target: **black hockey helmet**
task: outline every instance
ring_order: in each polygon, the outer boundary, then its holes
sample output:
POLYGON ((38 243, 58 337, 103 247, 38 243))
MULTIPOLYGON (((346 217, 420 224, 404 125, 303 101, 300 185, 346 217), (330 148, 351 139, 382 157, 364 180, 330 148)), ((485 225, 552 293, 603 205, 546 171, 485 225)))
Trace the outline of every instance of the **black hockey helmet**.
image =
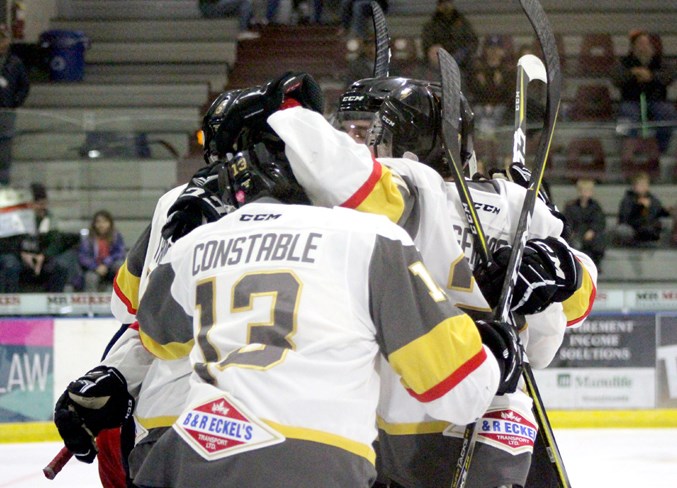
POLYGON ((263 197, 270 197, 287 204, 309 204, 310 202, 304 191, 294 176, 284 151, 284 143, 273 133, 263 134, 261 141, 246 149, 228 157, 219 176, 219 184, 222 194, 230 194, 235 205, 239 207, 263 197))
POLYGON ((348 133, 359 142, 366 142, 367 132, 376 113, 387 96, 396 88, 406 83, 409 79, 400 77, 382 77, 380 78, 367 78, 356 81, 340 96, 338 108, 333 120, 334 127, 348 133))
POLYGON ((384 157, 402 157, 406 151, 415 154, 421 162, 432 167, 443 176, 448 176, 449 170, 443 158, 443 143, 441 135, 442 126, 441 107, 441 87, 439 83, 412 79, 407 79, 405 83, 392 90, 382 103, 376 115, 371 131, 369 144, 374 146, 376 155, 384 157))
POLYGON ((221 131, 222 124, 225 118, 224 114, 228 113, 229 109, 235 102, 243 90, 241 89, 224 91, 213 101, 204 116, 202 124, 203 139, 204 157, 206 163, 211 164, 225 157, 228 152, 232 152, 233 149, 224 146, 221 131))

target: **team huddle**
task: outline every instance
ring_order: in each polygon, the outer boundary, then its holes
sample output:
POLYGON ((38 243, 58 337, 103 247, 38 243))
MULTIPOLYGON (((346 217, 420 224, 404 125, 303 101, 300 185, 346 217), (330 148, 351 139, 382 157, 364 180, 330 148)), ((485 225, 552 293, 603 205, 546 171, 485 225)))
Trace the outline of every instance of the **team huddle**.
POLYGON ((111 310, 124 327, 101 364, 70 384, 55 406, 55 422, 67 448, 81 461, 92 463, 98 453, 103 486, 164 487, 226 486, 259 488, 372 487, 438 488, 451 486, 467 423, 478 425, 477 446, 465 486, 487 488, 527 486, 539 426, 522 378, 524 363, 539 369, 551 362, 568 327, 580 325, 590 312, 598 274, 590 258, 567 245, 563 218, 548 202, 537 200, 509 306, 510 320, 499 320, 492 312, 501 294, 526 189, 509 177, 526 169, 518 165, 494 179, 476 177, 466 182, 493 255, 490 265, 477 258, 478 249, 467 238, 463 198, 449 176, 442 125, 441 86, 437 83, 397 77, 378 77, 355 82, 342 98, 333 123, 323 116, 322 90, 310 74, 289 72, 264 85, 224 92, 212 103, 203 120, 205 166, 188 182, 161 196, 149 226, 131 250, 115 281, 111 310))

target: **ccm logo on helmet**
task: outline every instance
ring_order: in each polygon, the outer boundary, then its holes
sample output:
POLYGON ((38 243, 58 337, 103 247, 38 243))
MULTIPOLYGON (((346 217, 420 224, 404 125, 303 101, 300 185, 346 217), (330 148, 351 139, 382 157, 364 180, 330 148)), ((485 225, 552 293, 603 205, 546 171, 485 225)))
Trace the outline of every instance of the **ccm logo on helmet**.
POLYGON ((384 115, 382 115, 381 118, 382 122, 386 124, 391 127, 393 127, 395 126, 395 122, 384 115))
POLYGON ((254 214, 256 215, 249 214, 245 214, 240 217, 240 221, 261 221, 274 220, 280 217, 282 214, 254 214))
POLYGON ((360 101, 364 99, 364 95, 353 95, 351 96, 346 96, 341 99, 345 102, 360 101))

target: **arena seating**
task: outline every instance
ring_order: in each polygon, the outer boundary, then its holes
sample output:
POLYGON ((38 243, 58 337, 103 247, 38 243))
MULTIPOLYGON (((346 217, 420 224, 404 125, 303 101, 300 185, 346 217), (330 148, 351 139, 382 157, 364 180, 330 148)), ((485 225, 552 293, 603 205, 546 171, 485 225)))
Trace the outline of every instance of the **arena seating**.
MULTIPOLYGON (((208 102, 226 86, 235 87, 263 81, 285 69, 307 70, 318 78, 328 94, 328 111, 343 87, 348 51, 344 40, 334 35, 334 27, 269 27, 259 40, 238 43, 236 19, 201 19, 194 0, 63 0, 49 28, 83 31, 93 42, 86 54, 85 82, 60 84, 35 83, 26 106, 19 112, 14 171, 18 181, 30 181, 37 175, 49 185, 54 210, 73 230, 83 226, 98 207, 113 210, 127 239, 131 244, 144 226, 158 196, 203 162, 191 139, 208 102), (111 131, 147 136, 154 156, 147 161, 87 160, 85 166, 79 156, 88 132, 111 131), (168 147, 186 156, 178 166, 168 147)), ((615 112, 620 94, 604 73, 596 73, 591 62, 585 60, 586 36, 601 34, 606 40, 604 56, 622 56, 627 50, 627 32, 640 26, 661 35, 664 54, 671 62, 677 61, 677 6, 657 0, 599 0, 593 4, 586 0, 541 0, 555 31, 563 64, 562 111, 551 150, 547 176, 554 183, 555 195, 573 197, 570 181, 583 172, 598 176, 610 223, 615 219, 615 206, 625 187, 627 155, 616 127, 615 112), (598 108, 585 114, 583 109, 598 108)), ((435 8, 436 0, 391 0, 388 23, 393 41, 393 74, 415 73, 411 67, 423 58, 420 43, 421 27, 435 8)), ((516 2, 456 0, 454 5, 470 19, 481 38, 491 34, 509 34, 514 47, 535 44, 531 28, 516 2)), ((512 152, 511 128, 505 128, 492 139, 477 141, 478 152, 484 151, 497 163, 512 152)), ((651 161, 663 183, 671 183, 677 171, 677 136, 667 154, 651 161)), ((675 204, 671 184, 657 186, 666 205, 675 204)), ((677 83, 673 83, 668 96, 677 101, 677 83)), ((633 262, 622 249, 618 263, 633 262)), ((642 267, 652 268, 644 253, 642 267)), ((633 273, 623 271, 614 279, 620 279, 633 273)), ((636 148, 632 156, 647 152, 636 148)))

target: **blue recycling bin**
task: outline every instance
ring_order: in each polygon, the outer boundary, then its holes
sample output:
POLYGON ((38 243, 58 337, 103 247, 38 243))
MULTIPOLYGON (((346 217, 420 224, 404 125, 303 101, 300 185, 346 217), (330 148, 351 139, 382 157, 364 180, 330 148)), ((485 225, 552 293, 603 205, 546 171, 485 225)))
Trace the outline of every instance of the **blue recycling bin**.
POLYGON ((49 64, 50 80, 55 81, 82 81, 84 77, 85 65, 84 55, 90 44, 89 40, 81 31, 57 30, 52 30, 41 33, 39 43, 41 47, 46 49, 49 54, 49 64))

